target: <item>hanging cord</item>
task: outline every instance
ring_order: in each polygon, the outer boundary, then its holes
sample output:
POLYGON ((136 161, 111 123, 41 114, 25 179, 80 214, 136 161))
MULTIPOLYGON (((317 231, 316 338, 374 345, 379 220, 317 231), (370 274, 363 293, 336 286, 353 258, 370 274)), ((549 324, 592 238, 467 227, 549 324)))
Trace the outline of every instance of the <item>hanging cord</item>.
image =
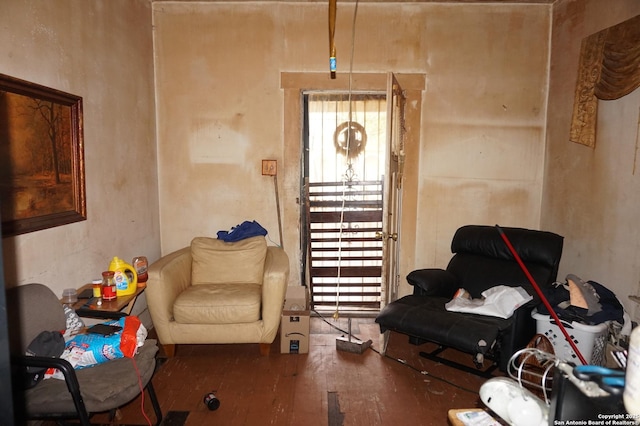
POLYGON ((329 0, 329 37, 330 59, 330 75, 331 79, 336 79, 336 70, 337 66, 336 61, 335 34, 336 8, 337 10, 337 0, 329 0))
POLYGON ((352 132, 352 92, 353 70, 353 64, 355 45, 355 27, 359 0, 356 0, 354 10, 352 26, 351 49, 350 65, 349 70, 348 101, 348 121, 346 146, 347 170, 343 179, 342 198, 338 240, 338 254, 336 300, 336 310, 333 316, 334 320, 339 319, 339 309, 340 287, 341 273, 342 251, 342 240, 346 194, 347 180, 349 176, 352 176, 352 165, 350 157, 350 151, 352 132))
MULTIPOLYGON (((342 251, 342 239, 343 231, 344 215, 346 196, 346 175, 343 179, 342 199, 341 206, 338 240, 338 257, 336 289, 336 309, 333 317, 335 321, 339 318, 339 310, 340 288, 341 273, 342 251)), ((347 156, 349 150, 347 143, 347 156)), ((347 142, 349 141, 349 136, 347 136, 347 142)), ((350 132, 348 130, 348 135, 350 132)))

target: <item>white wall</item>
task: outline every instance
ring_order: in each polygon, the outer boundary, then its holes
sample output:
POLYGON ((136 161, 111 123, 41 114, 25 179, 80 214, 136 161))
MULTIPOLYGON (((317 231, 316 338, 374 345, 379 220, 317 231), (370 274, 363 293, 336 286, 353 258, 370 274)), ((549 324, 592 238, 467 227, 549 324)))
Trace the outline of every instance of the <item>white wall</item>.
POLYGON ((82 286, 107 269, 112 256, 119 256, 129 261, 136 255, 146 255, 151 262, 159 257, 160 245, 157 174, 151 5, 147 0, 78 1, 69 0, 5 0, 0 7, 0 73, 8 75, 83 97, 87 209, 87 220, 67 225, 2 239, 6 283, 7 287, 32 282, 45 283, 59 295, 64 288, 82 286))
MULTIPOLYGON (((470 223, 539 227, 545 145, 544 136, 551 5, 523 5, 416 3, 389 4, 364 2, 359 5, 355 38, 354 73, 412 73, 425 75, 426 89, 422 94, 420 129, 414 128, 407 142, 412 168, 406 172, 404 216, 413 221, 405 224, 405 230, 415 234, 402 245, 401 293, 409 291, 403 276, 416 267, 445 266, 450 255, 449 246, 456 227, 470 223)), ((291 259, 292 277, 298 277, 299 229, 300 159, 300 139, 284 139, 288 131, 299 124, 300 117, 284 117, 285 102, 300 102, 283 96, 280 84, 281 73, 322 73, 328 81, 327 5, 322 3, 206 2, 159 2, 153 4, 156 51, 161 234, 163 254, 185 246, 195 235, 211 235, 251 218, 263 224, 277 243, 278 230, 272 179, 261 176, 261 159, 277 159, 285 232, 285 248, 291 259)), ((349 68, 354 4, 339 4, 336 31, 339 75, 344 78, 349 68)))
POLYGON ((640 117, 640 90, 615 101, 600 101, 595 149, 568 141, 581 43, 583 38, 640 14, 640 2, 619 0, 614 9, 608 0, 590 0, 578 1, 562 0, 555 5, 552 41, 547 142, 548 149, 544 196, 542 206, 542 226, 558 231, 566 238, 559 278, 563 279, 570 272, 586 280, 594 280, 614 291, 629 313, 640 319, 635 304, 626 296, 640 294, 640 229, 638 225, 640 214, 640 171, 637 166, 638 124, 640 117))

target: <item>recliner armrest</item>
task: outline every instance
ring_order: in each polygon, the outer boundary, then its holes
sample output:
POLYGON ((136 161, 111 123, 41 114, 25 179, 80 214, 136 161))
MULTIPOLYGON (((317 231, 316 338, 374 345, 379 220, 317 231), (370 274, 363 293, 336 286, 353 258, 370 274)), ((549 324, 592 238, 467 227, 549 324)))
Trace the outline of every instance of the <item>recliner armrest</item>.
POLYGON ((423 296, 435 296, 452 298, 459 287, 457 278, 452 274, 446 270, 430 268, 432 269, 423 269, 415 270, 407 275, 407 282, 414 287, 413 294, 423 296))

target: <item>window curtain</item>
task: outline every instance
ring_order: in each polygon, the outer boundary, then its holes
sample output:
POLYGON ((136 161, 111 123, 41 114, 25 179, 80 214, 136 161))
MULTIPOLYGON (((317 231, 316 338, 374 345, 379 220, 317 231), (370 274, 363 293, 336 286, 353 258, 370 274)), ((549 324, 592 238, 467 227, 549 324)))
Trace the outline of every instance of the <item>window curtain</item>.
POLYGON ((582 41, 578 77, 576 87, 570 137, 570 141, 593 147, 595 146, 598 99, 614 100, 622 97, 632 92, 640 86, 640 14, 632 19, 589 36, 582 41))

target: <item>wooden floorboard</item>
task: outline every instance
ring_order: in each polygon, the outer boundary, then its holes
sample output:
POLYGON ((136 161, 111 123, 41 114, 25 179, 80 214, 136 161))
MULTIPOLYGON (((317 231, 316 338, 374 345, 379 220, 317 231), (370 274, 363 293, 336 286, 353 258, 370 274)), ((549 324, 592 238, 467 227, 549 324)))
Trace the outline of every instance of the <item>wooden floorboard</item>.
MULTIPOLYGON (((363 340, 372 339, 372 348, 360 354, 336 350, 336 338, 342 334, 319 318, 312 318, 309 354, 280 354, 278 336, 269 356, 261 356, 258 344, 214 345, 178 345, 175 357, 162 360, 153 381, 163 411, 189 411, 185 426, 218 425, 348 426, 393 425, 446 425, 448 409, 484 407, 477 393, 485 379, 421 358, 418 354, 420 350, 430 349, 428 345, 416 346, 409 344, 406 336, 391 333, 386 357, 379 354, 379 330, 372 319, 353 319, 352 333, 363 340), (204 396, 213 390, 221 405, 216 411, 210 411, 203 402, 204 396)), ((121 409, 116 424, 146 424, 138 398, 121 409)), ((470 355, 453 353, 455 359, 472 365, 470 355)), ((106 424, 109 420, 105 413, 93 416, 92 421, 106 424)), ((147 397, 144 406, 149 418, 154 419, 152 407, 147 397)), ((346 331, 346 318, 330 323, 346 331)))

